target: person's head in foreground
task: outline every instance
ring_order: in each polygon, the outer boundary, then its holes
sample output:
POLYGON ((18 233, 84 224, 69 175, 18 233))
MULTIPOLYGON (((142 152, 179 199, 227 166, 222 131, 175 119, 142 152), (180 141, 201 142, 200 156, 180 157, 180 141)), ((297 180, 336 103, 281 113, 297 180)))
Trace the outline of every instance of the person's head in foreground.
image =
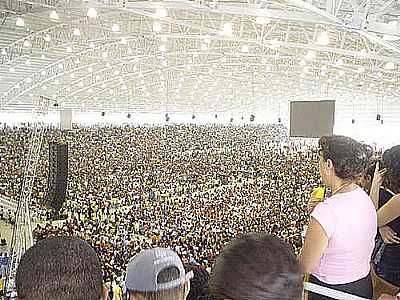
POLYGON ((334 189, 341 186, 344 183, 349 183, 356 182, 360 177, 364 175, 369 165, 372 154, 372 148, 353 139, 348 137, 335 135, 322 137, 319 141, 319 156, 320 154, 319 167, 322 179, 327 186, 334 189))
POLYGON ((303 286, 302 274, 297 260, 289 246, 278 238, 274 236, 261 233, 254 233, 240 236, 228 244, 223 250, 217 259, 209 284, 212 295, 218 299, 245 300, 294 300, 301 299, 303 286))
POLYGON ((185 272, 193 271, 193 277, 190 283, 190 291, 187 297, 187 300, 211 299, 211 295, 209 294, 208 283, 210 276, 206 269, 200 266, 190 263, 184 264, 185 272))
POLYGON ((400 144, 385 151, 383 155, 383 166, 386 170, 385 179, 385 187, 389 188, 392 192, 396 194, 400 193, 400 144))
POLYGON ((101 264, 93 248, 86 242, 77 238, 64 236, 62 237, 51 237, 40 241, 25 252, 19 264, 16 275, 17 299, 42 300, 95 300, 106 299, 107 291, 103 288, 101 264))
POLYGON ((172 250, 161 248, 157 248, 142 251, 131 259, 128 265, 125 283, 130 300, 185 300, 190 290, 190 280, 192 273, 186 274, 181 260, 177 254, 172 250))

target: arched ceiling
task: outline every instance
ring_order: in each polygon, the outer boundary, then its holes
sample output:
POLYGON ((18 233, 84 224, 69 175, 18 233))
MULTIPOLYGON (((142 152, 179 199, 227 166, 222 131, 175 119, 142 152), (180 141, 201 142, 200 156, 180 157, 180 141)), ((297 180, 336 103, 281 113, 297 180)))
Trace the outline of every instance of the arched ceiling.
POLYGON ((2 0, 0 4, 0 109, 6 111, 28 111, 35 107, 40 95, 45 96, 60 104, 59 108, 71 108, 82 111, 97 110, 121 111, 190 112, 213 113, 233 110, 255 112, 266 106, 278 111, 281 105, 292 99, 335 99, 349 105, 383 104, 399 106, 400 80, 400 3, 396 1, 299 0, 255 1, 195 1, 177 0, 157 2, 153 1, 106 0, 89 1, 75 0, 2 0), (95 8, 97 17, 88 17, 88 10, 95 8))

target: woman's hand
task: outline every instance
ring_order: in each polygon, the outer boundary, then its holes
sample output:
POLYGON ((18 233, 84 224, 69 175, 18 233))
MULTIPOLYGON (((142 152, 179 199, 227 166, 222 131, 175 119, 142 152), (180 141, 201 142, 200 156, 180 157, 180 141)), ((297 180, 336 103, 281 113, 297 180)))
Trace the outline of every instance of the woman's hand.
POLYGON ((389 226, 383 226, 379 228, 379 231, 382 238, 386 245, 387 244, 400 244, 400 237, 398 237, 396 232, 392 230, 389 226))
POLYGON ((317 189, 313 191, 310 197, 307 208, 309 213, 311 214, 316 206, 323 200, 316 197, 317 191, 317 189))
POLYGON ((377 162, 372 183, 371 188, 374 187, 380 189, 378 188, 382 186, 384 180, 384 176, 387 170, 385 169, 379 170, 379 162, 377 162))

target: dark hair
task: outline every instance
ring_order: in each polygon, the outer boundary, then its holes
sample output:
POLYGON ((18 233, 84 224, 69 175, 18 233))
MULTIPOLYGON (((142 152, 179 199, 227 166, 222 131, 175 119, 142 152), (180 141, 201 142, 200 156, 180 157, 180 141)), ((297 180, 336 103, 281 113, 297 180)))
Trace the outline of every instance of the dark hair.
POLYGON ((188 272, 192 271, 194 276, 193 277, 190 282, 190 291, 187 297, 187 300, 191 300, 208 299, 211 297, 208 287, 208 283, 210 275, 209 274, 203 267, 192 264, 185 264, 184 267, 185 267, 185 271, 188 272))
POLYGON ((333 162, 334 169, 337 176, 342 179, 347 179, 354 180, 365 174, 370 162, 373 152, 371 147, 365 144, 363 144, 349 137, 334 135, 332 136, 327 136, 320 138, 319 143, 320 153, 325 161, 329 159, 333 162))
POLYGON ((383 160, 384 166, 387 171, 385 177, 385 185, 395 193, 400 193, 400 144, 385 151, 383 155, 383 160))
POLYGON ((376 165, 379 161, 379 164, 383 163, 379 160, 371 160, 368 164, 368 166, 365 172, 366 177, 367 176, 370 176, 371 177, 371 181, 374 176, 375 171, 376 167, 376 165))
POLYGON ((214 270, 209 283, 211 292, 214 297, 221 299, 244 300, 301 299, 303 284, 300 267, 294 255, 288 245, 275 236, 262 233, 254 233, 242 235, 228 244, 217 259, 214 270))
POLYGON ((51 300, 99 300, 102 296, 102 271, 99 259, 91 246, 86 242, 77 238, 64 236, 62 237, 52 237, 42 240, 26 251, 19 264, 16 275, 16 286, 19 299, 51 300))

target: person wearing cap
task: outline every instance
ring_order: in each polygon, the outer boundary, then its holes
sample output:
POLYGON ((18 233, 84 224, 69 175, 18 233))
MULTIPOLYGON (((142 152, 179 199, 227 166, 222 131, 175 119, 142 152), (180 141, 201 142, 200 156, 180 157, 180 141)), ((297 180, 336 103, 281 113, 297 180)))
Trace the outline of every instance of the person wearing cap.
POLYGON ((190 280, 192 276, 192 271, 186 274, 181 260, 177 254, 171 250, 163 248, 156 248, 142 251, 131 259, 127 268, 127 273, 125 281, 125 285, 129 296, 128 300, 185 300, 190 290, 190 280))

